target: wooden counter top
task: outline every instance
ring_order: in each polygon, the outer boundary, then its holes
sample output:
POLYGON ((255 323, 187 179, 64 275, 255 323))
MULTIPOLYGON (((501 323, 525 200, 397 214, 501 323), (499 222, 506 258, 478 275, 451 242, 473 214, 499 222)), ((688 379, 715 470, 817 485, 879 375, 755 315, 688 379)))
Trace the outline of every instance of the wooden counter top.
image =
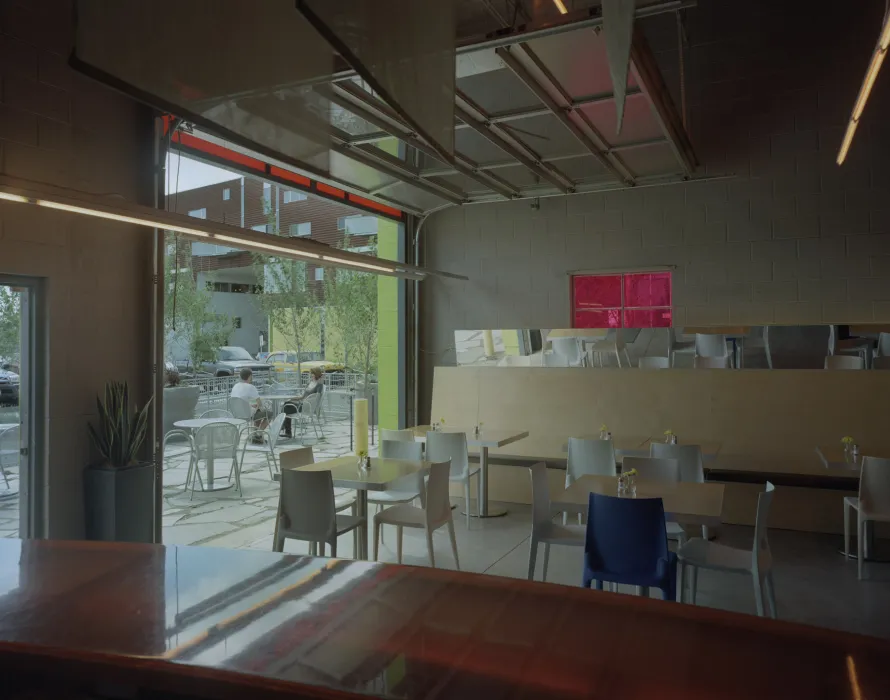
POLYGON ((212 548, 10 540, 0 542, 0 666, 7 684, 29 674, 48 683, 82 687, 94 679, 206 698, 353 697, 354 692, 400 698, 546 697, 639 700, 656 697, 785 699, 792 698, 849 699, 852 667, 863 699, 890 697, 890 642, 698 607, 557 585, 432 569, 212 548), (590 646, 591 638, 621 642, 590 646))

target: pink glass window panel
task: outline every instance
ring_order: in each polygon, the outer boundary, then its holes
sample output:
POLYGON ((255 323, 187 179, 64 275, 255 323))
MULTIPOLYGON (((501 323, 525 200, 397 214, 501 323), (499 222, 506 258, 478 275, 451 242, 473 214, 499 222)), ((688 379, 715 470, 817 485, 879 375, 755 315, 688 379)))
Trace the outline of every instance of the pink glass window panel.
POLYGON ((660 307, 671 306, 671 277, 669 272, 662 273, 642 273, 628 274, 624 275, 625 295, 624 306, 629 307, 660 307))
POLYGON ((616 328, 621 326, 621 309, 593 309, 591 310, 576 310, 574 314, 574 328, 616 328))
POLYGON ((621 275, 578 275, 573 278, 574 309, 620 307, 622 303, 621 296, 621 275))
POLYGON ((670 308, 662 308, 658 309, 627 309, 624 313, 624 327, 629 328, 647 328, 670 327, 672 319, 672 312, 670 308))

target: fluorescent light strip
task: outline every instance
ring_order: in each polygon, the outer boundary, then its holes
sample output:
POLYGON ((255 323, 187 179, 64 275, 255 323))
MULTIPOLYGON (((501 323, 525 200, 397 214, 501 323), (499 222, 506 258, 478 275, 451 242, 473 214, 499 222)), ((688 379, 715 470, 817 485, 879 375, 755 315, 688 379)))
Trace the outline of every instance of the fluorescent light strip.
POLYGON ((286 253, 292 255, 297 255, 313 259, 319 259, 321 255, 296 249, 241 238, 218 234, 213 234, 212 237, 216 240, 232 243, 238 246, 254 246, 277 252, 286 253))
POLYGON ((321 258, 326 261, 352 266, 356 266, 369 269, 388 272, 395 272, 393 268, 364 263, 325 255, 321 258))
POLYGON ((852 119, 855 121, 859 120, 864 109, 871 91, 884 59, 886 52, 885 50, 879 50, 874 53, 853 111, 852 119))
POLYGON ((0 193, 0 199, 14 202, 25 203, 29 202, 28 198, 17 195, 1 192, 0 193))
POLYGON ((567 14, 568 10, 562 0, 553 0, 554 4, 557 8, 561 14, 567 14))
POLYGON ((93 209, 54 202, 46 200, 37 199, 33 200, 38 206, 112 220, 172 230, 189 235, 204 238, 210 238, 212 234, 197 230, 150 220, 146 219, 115 214, 93 209))
POLYGON ((837 157, 837 164, 840 165, 844 162, 851 144, 859 122, 851 120, 848 124, 839 153, 837 157))

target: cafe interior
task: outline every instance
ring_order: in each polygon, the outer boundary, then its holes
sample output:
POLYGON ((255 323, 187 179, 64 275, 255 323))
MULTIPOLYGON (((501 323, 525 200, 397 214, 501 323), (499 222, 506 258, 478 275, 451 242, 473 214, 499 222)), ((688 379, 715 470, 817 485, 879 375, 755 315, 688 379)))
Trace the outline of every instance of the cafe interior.
POLYGON ((10 698, 499 698, 888 698, 890 688, 890 412, 881 397, 890 377, 890 89, 880 67, 890 44, 890 10, 879 0, 837 6, 796 0, 725 3, 714 0, 271 0, 261 3, 183 1, 172 7, 129 0, 0 0, 0 282, 30 290, 23 364, 19 467, 20 538, 0 541, 0 661, 10 698), (347 387, 328 371, 315 398, 286 398, 314 388, 305 370, 251 380, 275 410, 242 414, 227 396, 238 375, 209 377, 194 396, 221 395, 221 407, 189 414, 176 431, 183 482, 173 483, 165 407, 165 237, 273 259, 379 278, 378 366, 373 380, 347 387), (372 254, 169 206, 169 154, 188 157, 393 223, 391 237, 372 254), (167 541, 172 491, 207 524, 221 504, 270 509, 251 548, 167 541), (110 380, 126 382, 124 440, 144 429, 138 463, 99 463, 87 428, 109 419, 96 399, 110 380), (348 447, 334 455, 332 399, 339 397, 348 447), (294 441, 278 441, 284 418, 301 428, 294 441), (251 450, 262 468, 244 467, 251 450))

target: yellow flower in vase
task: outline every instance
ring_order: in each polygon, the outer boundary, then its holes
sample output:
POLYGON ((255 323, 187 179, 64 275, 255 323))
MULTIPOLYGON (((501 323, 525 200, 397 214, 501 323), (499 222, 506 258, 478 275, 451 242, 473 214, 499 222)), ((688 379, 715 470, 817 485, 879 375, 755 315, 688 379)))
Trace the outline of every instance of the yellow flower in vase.
POLYGON ((853 444, 854 443, 854 439, 850 436, 844 436, 841 441, 844 446, 849 446, 853 444))

